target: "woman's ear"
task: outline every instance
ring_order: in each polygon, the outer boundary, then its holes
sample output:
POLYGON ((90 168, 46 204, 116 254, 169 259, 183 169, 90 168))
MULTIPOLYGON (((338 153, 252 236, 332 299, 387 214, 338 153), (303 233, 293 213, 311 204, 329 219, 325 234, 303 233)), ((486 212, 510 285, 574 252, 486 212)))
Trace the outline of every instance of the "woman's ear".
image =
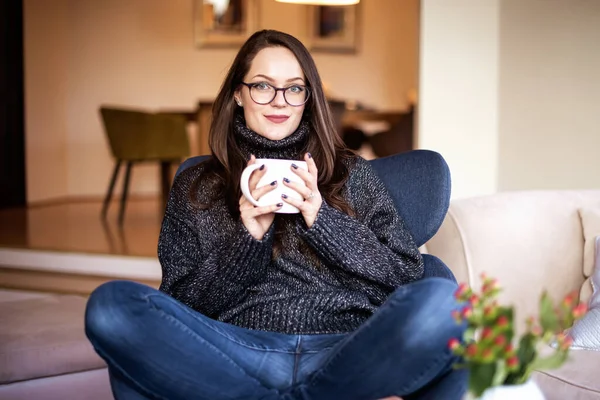
POLYGON ((241 99, 241 95, 240 90, 236 90, 234 93, 234 99, 238 106, 242 107, 243 105, 241 99))

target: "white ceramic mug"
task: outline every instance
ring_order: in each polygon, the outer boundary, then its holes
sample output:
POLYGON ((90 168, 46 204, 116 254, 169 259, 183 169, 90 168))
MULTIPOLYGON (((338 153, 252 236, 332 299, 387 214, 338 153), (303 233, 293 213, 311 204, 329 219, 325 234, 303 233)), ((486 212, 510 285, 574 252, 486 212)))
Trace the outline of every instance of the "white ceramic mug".
POLYGON ((246 167, 241 176, 240 184, 242 192, 247 199, 253 204, 257 206, 263 206, 283 203, 282 207, 275 212, 290 214, 299 213, 299 209, 284 201, 281 196, 285 194, 291 198, 295 198, 299 200, 303 200, 302 196, 294 190, 286 186, 283 182, 283 178, 287 178, 291 181, 305 186, 305 182, 293 171, 291 165, 294 164, 303 169, 308 170, 306 162, 294 160, 274 159, 256 159, 255 163, 246 167), (273 181, 277 181, 277 187, 271 191, 265 194, 258 200, 253 198, 249 187, 249 182, 252 172, 260 168, 264 163, 266 172, 257 184, 257 188, 266 185, 270 185, 273 181))

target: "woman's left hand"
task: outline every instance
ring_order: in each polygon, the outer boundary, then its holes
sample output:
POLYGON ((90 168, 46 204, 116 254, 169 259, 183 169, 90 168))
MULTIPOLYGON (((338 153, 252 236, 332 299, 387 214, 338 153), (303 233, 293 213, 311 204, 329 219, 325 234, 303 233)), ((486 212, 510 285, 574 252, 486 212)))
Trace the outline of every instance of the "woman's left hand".
POLYGON ((291 198, 292 197, 283 198, 283 200, 299 209, 303 217, 308 228, 312 227, 322 203, 322 197, 318 189, 318 171, 315 162, 309 152, 303 157, 307 164, 308 171, 301 168, 292 166, 292 171, 305 181, 305 186, 291 181, 287 182, 284 180, 284 184, 299 193, 304 199, 304 201, 291 198))

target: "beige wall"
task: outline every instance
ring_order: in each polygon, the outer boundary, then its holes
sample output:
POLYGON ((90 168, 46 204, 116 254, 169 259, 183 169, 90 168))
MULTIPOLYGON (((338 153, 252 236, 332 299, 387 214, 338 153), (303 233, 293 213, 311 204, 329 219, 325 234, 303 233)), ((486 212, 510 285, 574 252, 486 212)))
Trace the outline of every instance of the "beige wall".
MULTIPOLYGON (((113 165, 98 115, 98 107, 102 102, 151 108, 174 108, 193 109, 198 98, 213 98, 236 51, 229 49, 197 49, 193 45, 192 0, 131 0, 25 0, 27 164, 28 178, 28 202, 63 196, 101 196, 105 192, 113 165)), ((401 109, 407 105, 406 92, 417 85, 418 0, 379 0, 362 2, 363 27, 360 38, 362 49, 357 55, 314 54, 323 79, 335 95, 350 99, 356 99, 380 108, 401 109)), ((307 7, 278 3, 273 0, 260 0, 260 27, 281 29, 303 38, 306 32, 307 7), (280 11, 290 11, 285 17, 276 14, 280 11)), ((153 165, 134 168, 131 184, 132 194, 156 193, 158 189, 158 171, 153 165)))
POLYGON ((420 64, 419 127, 419 147, 439 151, 448 162, 452 175, 452 193, 454 197, 466 197, 478 194, 493 193, 497 189, 498 103, 498 30, 499 0, 458 0, 452 1, 422 0, 420 64))
POLYGON ((68 162, 67 127, 67 111, 68 97, 66 61, 69 55, 68 36, 64 27, 67 23, 68 0, 57 0, 52 2, 40 1, 33 2, 29 1, 24 2, 25 25, 24 29, 25 57, 26 167, 27 193, 28 199, 42 199, 63 196, 68 192, 67 166, 68 162))
POLYGON ((458 0, 451 2, 423 0, 421 12, 422 21, 420 59, 420 146, 440 151, 447 159, 453 175, 453 198, 466 197, 491 193, 502 190, 537 189, 571 189, 600 188, 600 111, 600 2, 592 0, 458 0))
POLYGON ((499 104, 500 108, 499 173, 499 190, 574 188, 600 188, 600 0, 502 0, 501 16, 499 104))

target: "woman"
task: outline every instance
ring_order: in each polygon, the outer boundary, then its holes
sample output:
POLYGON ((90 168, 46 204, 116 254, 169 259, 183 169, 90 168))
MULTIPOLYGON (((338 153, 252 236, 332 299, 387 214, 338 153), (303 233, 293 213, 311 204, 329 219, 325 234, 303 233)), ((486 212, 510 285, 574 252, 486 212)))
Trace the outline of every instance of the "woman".
MULTIPOLYGON (((107 362, 116 399, 375 399, 399 395, 406 399, 460 399, 467 385, 464 371, 452 370, 455 359, 446 347, 449 339, 463 334, 452 318, 454 284, 448 280, 423 278, 423 260, 384 187, 366 161, 346 150, 336 133, 314 61, 305 47, 293 36, 268 29, 255 33, 241 48, 215 101, 210 136, 212 159, 183 171, 173 184, 163 222, 158 248, 164 275, 159 290, 131 282, 117 281, 102 285, 91 295, 86 312, 86 333, 97 351, 107 362), (282 183, 301 194, 304 200, 282 198, 279 203, 255 208, 240 192, 239 181, 242 170, 258 158, 281 158, 307 161, 308 170, 289 168, 307 184, 282 183), (276 214, 285 201, 300 209, 298 214, 276 214)), ((266 169, 255 171, 250 181, 255 199, 274 189, 275 185, 255 186, 266 169)))

